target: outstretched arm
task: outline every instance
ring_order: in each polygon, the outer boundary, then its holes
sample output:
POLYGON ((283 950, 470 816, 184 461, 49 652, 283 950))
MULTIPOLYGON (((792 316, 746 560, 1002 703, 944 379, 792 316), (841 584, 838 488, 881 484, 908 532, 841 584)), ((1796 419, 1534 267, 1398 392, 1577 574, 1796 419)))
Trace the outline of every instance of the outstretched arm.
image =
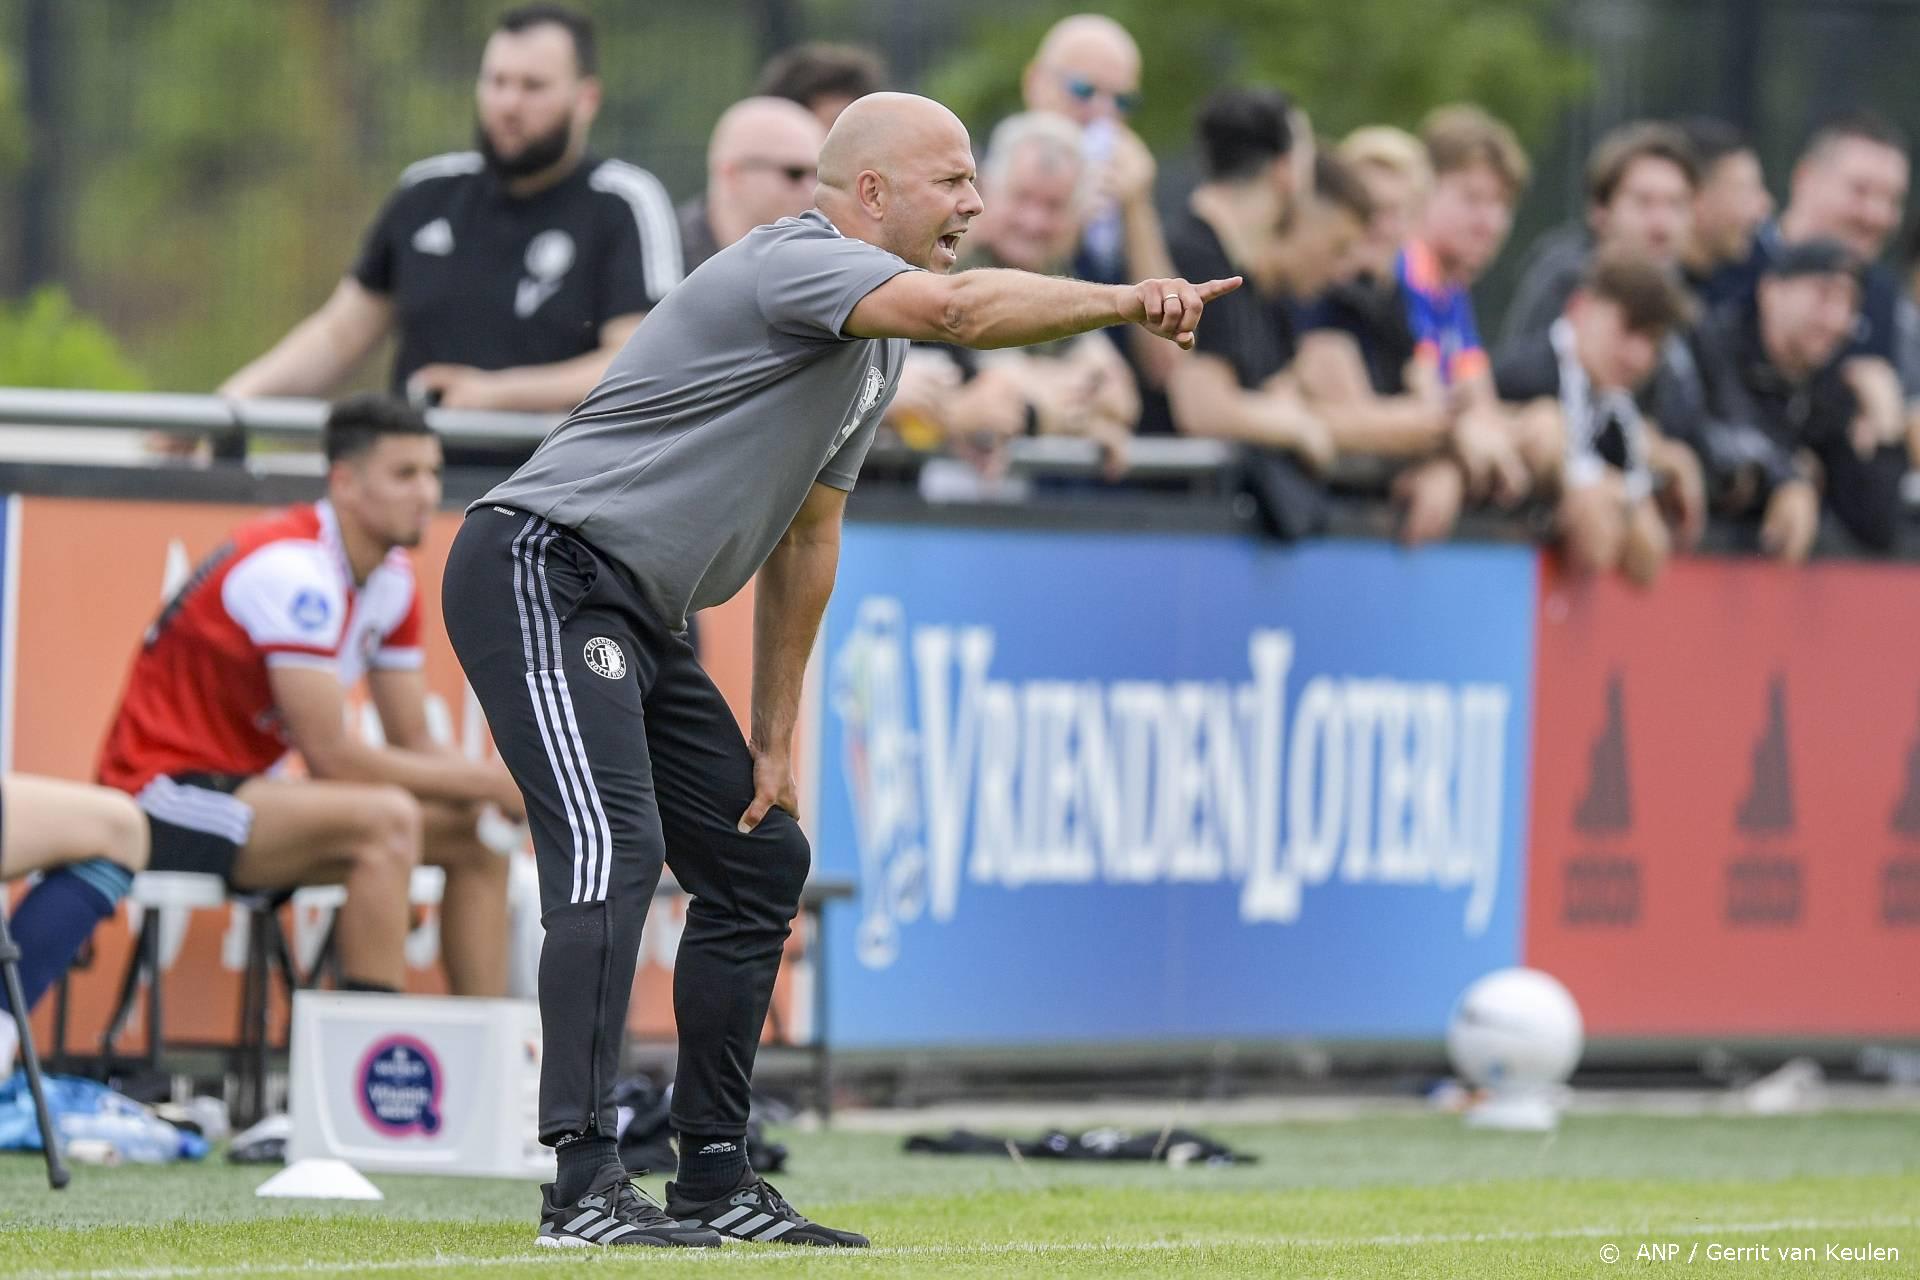
POLYGON ((1043 343, 1116 324, 1132 322, 1189 350, 1205 304, 1240 286, 1240 276, 1196 284, 1179 279, 1150 279, 1135 285, 1103 285, 1004 269, 982 269, 945 276, 913 271, 896 275, 867 294, 853 309, 844 327, 847 336, 863 338, 898 337, 986 349, 1043 343))

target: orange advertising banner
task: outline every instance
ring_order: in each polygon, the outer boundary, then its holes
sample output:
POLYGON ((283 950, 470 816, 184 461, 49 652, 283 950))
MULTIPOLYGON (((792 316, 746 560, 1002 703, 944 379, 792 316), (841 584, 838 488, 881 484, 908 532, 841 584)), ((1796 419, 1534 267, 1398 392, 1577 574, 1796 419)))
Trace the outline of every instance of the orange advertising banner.
MULTIPOLYGON (((261 510, 254 506, 13 496, 10 549, 11 770, 88 781, 141 636, 170 591, 239 524, 261 510)), ((182 911, 160 930, 166 1033, 169 1042, 226 1045, 237 1040, 248 920, 244 909, 182 911)), ((470 754, 491 750, 483 719, 447 642, 440 615, 440 571, 461 516, 442 512, 414 557, 426 631, 426 669, 433 720, 470 754)), ((97 1049, 129 960, 139 907, 128 904, 94 935, 91 962, 72 973, 67 1048, 82 1054, 97 1049)), ((669 1040, 674 1034, 671 994, 672 958, 685 918, 685 899, 663 898, 654 902, 642 946, 628 1026, 638 1037, 669 1040)), ((702 647, 717 681, 743 719, 750 687, 751 591, 701 618, 702 647)), ((798 928, 775 995, 774 1022, 786 1038, 805 1039, 811 1026, 810 987, 793 962, 802 948, 798 928)), ((409 990, 436 993, 447 990, 439 961, 436 909, 422 907, 407 949, 409 990)), ((282 919, 296 960, 315 956, 329 924, 328 913, 292 904, 282 919)), ((145 1047, 144 1010, 138 1006, 120 1050, 134 1053, 145 1047)), ((52 1044, 52 998, 37 1011, 36 1029, 42 1044, 52 1044)), ((287 1010, 276 993, 274 1035, 283 1035, 287 1010)))

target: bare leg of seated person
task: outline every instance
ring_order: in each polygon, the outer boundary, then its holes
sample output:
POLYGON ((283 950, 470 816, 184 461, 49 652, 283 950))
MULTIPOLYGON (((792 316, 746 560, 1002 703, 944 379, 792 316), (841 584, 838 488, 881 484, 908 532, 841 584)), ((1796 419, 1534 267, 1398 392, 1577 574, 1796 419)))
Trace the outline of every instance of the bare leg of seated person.
POLYGON ((400 990, 404 980, 404 944, 410 916, 410 877, 421 856, 422 822, 419 803, 403 789, 382 785, 255 778, 242 785, 235 796, 254 810, 250 835, 234 862, 234 886, 250 890, 273 890, 325 884, 345 884, 348 896, 337 921, 337 944, 342 977, 351 986, 400 990))
POLYGON ((148 821, 129 795, 105 787, 13 773, 0 784, 0 880, 100 857, 136 873, 146 866, 148 849, 148 821))
MULTIPOLYGON (((0 781, 0 882, 35 871, 47 873, 10 914, 10 932, 20 948, 19 974, 26 1010, 32 1010, 44 992, 65 974, 79 951, 101 921, 111 918, 132 882, 132 875, 146 865, 149 848, 147 819, 129 795, 101 787, 23 775, 9 775, 0 781)), ((5 991, 0 989, 0 1078, 11 1072, 17 1038, 16 1022, 5 991)))
POLYGON ((424 824, 424 861, 446 870, 446 883, 440 907, 440 934, 442 954, 452 992, 459 996, 496 997, 505 995, 508 964, 507 934, 508 930, 507 888, 510 867, 508 858, 494 851, 477 836, 478 806, 434 801, 421 801, 424 824))

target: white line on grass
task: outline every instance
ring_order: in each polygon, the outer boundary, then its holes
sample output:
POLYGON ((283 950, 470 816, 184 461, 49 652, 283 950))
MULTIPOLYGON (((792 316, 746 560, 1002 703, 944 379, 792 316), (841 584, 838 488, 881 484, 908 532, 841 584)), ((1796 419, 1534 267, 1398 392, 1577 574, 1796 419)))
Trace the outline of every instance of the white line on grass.
MULTIPOLYGON (((881 1246, 848 1255, 849 1259, 881 1257, 958 1259, 980 1256, 1196 1251, 1228 1247, 1257 1246, 1314 1249, 1360 1247, 1386 1248, 1619 1237, 1628 1238, 1759 1234, 1784 1231, 1906 1229, 1920 1226, 1920 1217, 1834 1220, 1800 1218, 1741 1223, 1637 1224, 1626 1226, 1590 1226, 1538 1231, 1507 1230, 1490 1232, 1406 1233, 1345 1237, 1311 1237, 1244 1235, 1134 1241, 1008 1242, 962 1245, 881 1246)), ((577 1252, 538 1251, 521 1254, 478 1256, 440 1254, 412 1259, 99 1269, 26 1273, 38 1280, 194 1280, 205 1277, 350 1273, 459 1268, 485 1268, 539 1264, 575 1265, 584 1260, 577 1252)), ((830 1251, 801 1248, 730 1246, 721 1249, 677 1251, 675 1256, 698 1257, 704 1265, 723 1265, 728 1261, 766 1262, 815 1259, 830 1251)), ((627 1250, 632 1255, 651 1251, 627 1250)))

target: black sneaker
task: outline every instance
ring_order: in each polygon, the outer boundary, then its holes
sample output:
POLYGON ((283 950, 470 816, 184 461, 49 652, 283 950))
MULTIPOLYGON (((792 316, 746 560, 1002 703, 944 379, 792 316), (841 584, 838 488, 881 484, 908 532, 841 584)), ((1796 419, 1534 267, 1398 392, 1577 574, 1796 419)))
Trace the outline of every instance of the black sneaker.
POLYGON ((866 1248, 870 1243, 865 1236, 816 1224, 799 1213, 771 1184, 749 1173, 750 1180, 729 1194, 705 1203, 694 1203, 678 1193, 676 1183, 667 1183, 667 1212, 677 1218, 691 1220, 732 1239, 823 1247, 866 1248))
POLYGON ((596 1177, 587 1192, 569 1206, 555 1203, 555 1183, 542 1185, 542 1222, 535 1242, 540 1246, 556 1248, 581 1248, 595 1246, 717 1247, 725 1243, 722 1236, 699 1222, 678 1220, 668 1215, 659 1204, 632 1185, 629 1173, 617 1165, 609 1165, 596 1177))

